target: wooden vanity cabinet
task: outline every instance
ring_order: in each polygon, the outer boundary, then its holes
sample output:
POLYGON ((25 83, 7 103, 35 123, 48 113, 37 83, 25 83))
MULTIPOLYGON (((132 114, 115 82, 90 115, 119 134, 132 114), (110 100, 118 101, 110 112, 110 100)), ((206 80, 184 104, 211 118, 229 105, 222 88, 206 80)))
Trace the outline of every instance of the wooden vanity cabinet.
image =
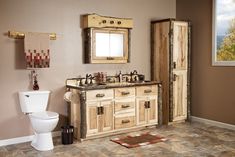
POLYGON ((148 125, 157 124, 158 122, 158 101, 157 90, 157 86, 144 86, 142 87, 137 87, 136 107, 137 119, 137 125, 148 125))
POLYGON ((87 136, 94 134, 96 134, 102 132, 113 130, 113 120, 109 117, 113 117, 113 102, 109 100, 105 100, 107 101, 97 102, 91 102, 87 103, 87 136))
POLYGON ((87 91, 86 111, 87 127, 87 136, 90 136, 99 133, 104 133, 102 132, 113 130, 113 121, 112 117, 113 117, 114 104, 112 98, 113 100, 113 90, 94 90, 92 91, 87 91))
POLYGON ((122 132, 129 132, 127 131, 143 128, 146 126, 158 124, 159 116, 158 109, 161 104, 161 100, 159 102, 160 84, 156 84, 136 86, 115 88, 101 89, 80 90, 75 87, 71 89, 72 95, 70 112, 69 113, 70 120, 70 124, 73 125, 75 130, 74 133, 75 138, 82 139, 111 135, 122 132))
POLYGON ((152 80, 157 81, 162 83, 162 87, 163 93, 162 92, 163 115, 163 123, 168 125, 168 122, 172 122, 181 120, 185 120, 189 118, 190 112, 190 63, 190 23, 186 21, 177 21, 173 19, 165 19, 167 20, 153 21, 151 24, 151 33, 152 39, 151 46, 152 56, 151 60, 152 66, 151 68, 152 80))

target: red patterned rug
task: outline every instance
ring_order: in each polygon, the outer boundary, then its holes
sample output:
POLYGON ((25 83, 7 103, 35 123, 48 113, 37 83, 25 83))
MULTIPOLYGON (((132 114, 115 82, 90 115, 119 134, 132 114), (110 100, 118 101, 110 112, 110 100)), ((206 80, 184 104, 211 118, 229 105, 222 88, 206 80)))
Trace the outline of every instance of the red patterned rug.
POLYGON ((128 136, 120 138, 115 138, 110 140, 117 143, 128 148, 132 148, 136 147, 143 146, 156 143, 164 141, 168 140, 167 139, 155 134, 147 133, 142 133, 144 134, 140 134, 132 136, 128 136))

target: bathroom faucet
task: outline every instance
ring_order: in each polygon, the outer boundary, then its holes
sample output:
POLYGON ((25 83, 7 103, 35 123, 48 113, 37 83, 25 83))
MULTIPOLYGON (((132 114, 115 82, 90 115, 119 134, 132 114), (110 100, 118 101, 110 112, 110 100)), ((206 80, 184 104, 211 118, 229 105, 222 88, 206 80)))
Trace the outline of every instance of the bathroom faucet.
POLYGON ((92 84, 92 75, 90 74, 86 74, 85 80, 85 84, 88 84, 88 80, 90 77, 91 81, 90 83, 92 84))
MULTIPOLYGON (((138 74, 139 73, 135 70, 132 72, 130 72, 130 81, 133 82, 133 76, 138 74)), ((137 81, 137 77, 135 77, 134 80, 137 81)))
POLYGON ((123 78, 122 75, 121 70, 118 75, 117 74, 118 80, 121 84, 123 78))

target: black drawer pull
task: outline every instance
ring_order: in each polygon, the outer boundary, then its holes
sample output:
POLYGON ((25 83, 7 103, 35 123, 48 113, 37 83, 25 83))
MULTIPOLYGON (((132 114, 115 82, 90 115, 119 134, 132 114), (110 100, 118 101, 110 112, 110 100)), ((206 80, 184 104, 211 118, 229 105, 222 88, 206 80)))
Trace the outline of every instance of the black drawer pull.
POLYGON ((131 93, 128 91, 124 91, 120 93, 123 95, 127 95, 131 93))
POLYGON ((122 120, 122 124, 130 123, 130 120, 128 119, 126 120, 122 120))
POLYGON ((127 108, 131 106, 128 104, 124 105, 124 104, 120 107, 125 108, 127 108))
POLYGON ((107 60, 114 60, 114 57, 106 57, 107 60))
POLYGON ((151 93, 153 91, 151 89, 148 89, 144 90, 144 93, 151 93))
POLYGON ((98 98, 101 98, 105 96, 105 94, 96 94, 97 99, 98 98))

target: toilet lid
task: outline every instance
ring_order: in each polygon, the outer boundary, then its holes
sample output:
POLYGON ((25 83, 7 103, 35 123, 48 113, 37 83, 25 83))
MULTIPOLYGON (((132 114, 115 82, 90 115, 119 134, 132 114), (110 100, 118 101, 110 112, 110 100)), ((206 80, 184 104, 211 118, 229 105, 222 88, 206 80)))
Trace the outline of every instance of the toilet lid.
POLYGON ((43 112, 35 112, 31 114, 32 117, 40 119, 52 119, 60 117, 59 116, 59 114, 55 112, 45 111, 43 112))

